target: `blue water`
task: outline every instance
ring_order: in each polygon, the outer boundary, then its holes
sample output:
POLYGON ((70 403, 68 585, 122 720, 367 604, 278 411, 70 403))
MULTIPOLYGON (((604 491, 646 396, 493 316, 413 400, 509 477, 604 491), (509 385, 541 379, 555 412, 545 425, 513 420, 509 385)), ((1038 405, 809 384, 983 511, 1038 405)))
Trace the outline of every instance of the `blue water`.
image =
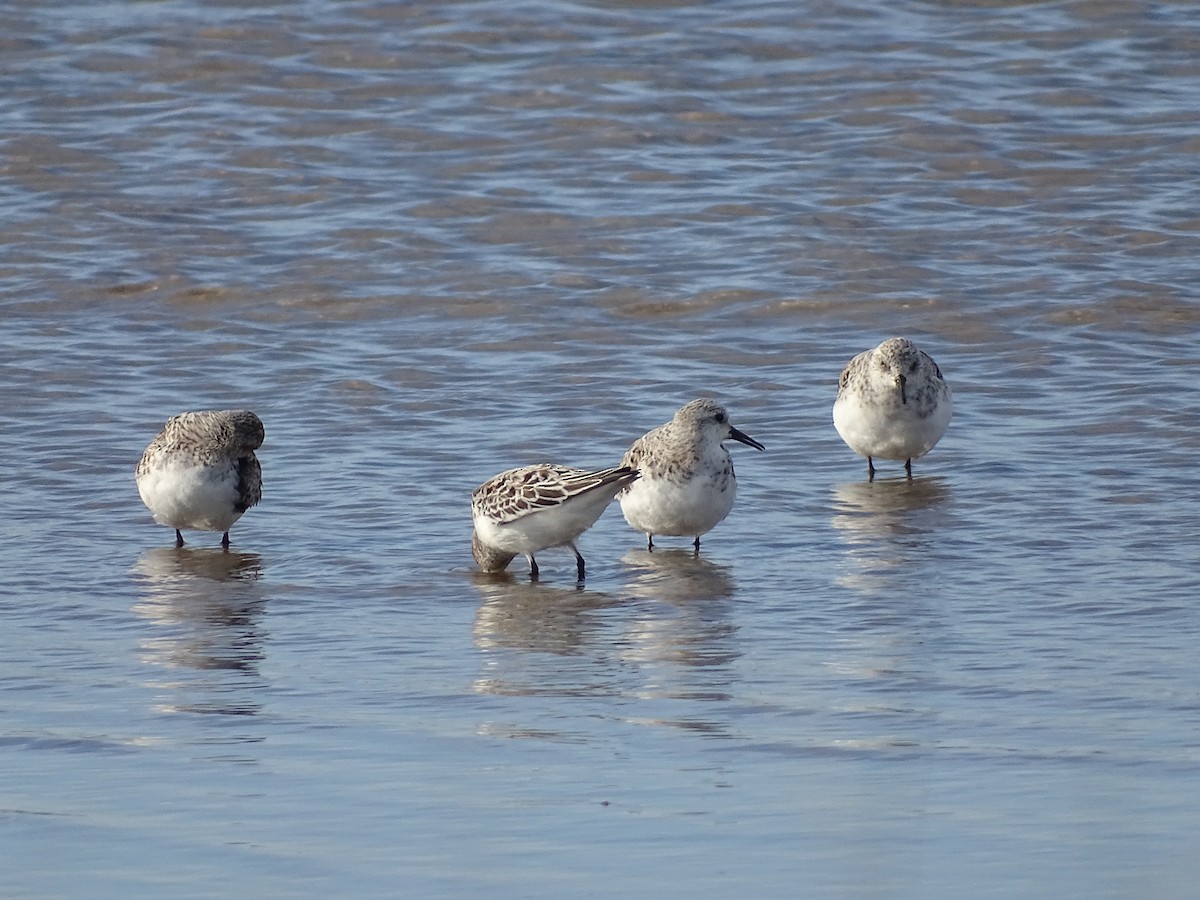
POLYGON ((499 4, 270 4, 249 9, 177 1, 0 9, 0 186, 8 213, 0 228, 0 895, 7 897, 451 896, 1190 897, 1200 873, 1200 624, 1197 237, 1200 20, 1184 5, 1154 4, 499 4), (688 540, 645 545, 612 508, 582 540, 589 578, 578 586, 570 553, 546 552, 535 584, 519 559, 500 580, 475 573, 468 546, 470 490, 499 470, 542 459, 611 466, 633 439, 700 394, 718 397, 766 453, 734 445, 739 503, 693 557, 688 540), (264 501, 234 526, 230 553, 201 533, 180 550, 138 501, 132 466, 167 417, 184 409, 248 407, 264 419, 264 501), (850 357, 892 334, 908 334, 934 355, 955 391, 955 420, 910 482, 891 464, 873 481, 831 427, 837 373, 850 357))

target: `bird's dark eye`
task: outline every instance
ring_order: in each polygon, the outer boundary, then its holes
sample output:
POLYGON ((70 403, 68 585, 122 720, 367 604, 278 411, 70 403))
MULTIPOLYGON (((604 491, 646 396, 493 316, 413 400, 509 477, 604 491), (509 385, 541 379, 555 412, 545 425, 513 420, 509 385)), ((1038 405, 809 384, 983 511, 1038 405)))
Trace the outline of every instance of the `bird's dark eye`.
POLYGON ((723 412, 717 412, 714 417, 717 423, 726 423, 726 414, 723 412))

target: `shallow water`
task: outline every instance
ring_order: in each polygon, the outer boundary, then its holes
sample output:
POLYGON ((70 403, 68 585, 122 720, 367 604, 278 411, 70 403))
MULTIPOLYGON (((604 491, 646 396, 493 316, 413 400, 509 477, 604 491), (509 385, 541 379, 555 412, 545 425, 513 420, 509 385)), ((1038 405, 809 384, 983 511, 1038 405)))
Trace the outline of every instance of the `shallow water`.
POLYGON ((1189 897, 1199 874, 1200 742, 1198 428, 1200 20, 1186 4, 732 3, 205 5, 182 0, 0 9, 0 191, 0 489, 0 746, 0 891, 5 897, 342 895, 1012 897, 1189 897), (647 551, 613 508, 583 540, 589 579, 577 586, 570 553, 544 553, 541 582, 475 573, 468 548, 470 489, 500 469, 542 459, 610 466, 633 439, 700 394, 718 396, 765 453, 734 444, 739 502, 694 558, 685 539, 647 551), (263 502, 235 526, 229 554, 201 533, 178 551, 137 500, 132 465, 167 416, 185 409, 252 407, 266 422, 263 502), (909 483, 888 463, 872 484, 829 421, 837 374, 850 356, 899 332, 934 355, 955 390, 956 418, 909 483))

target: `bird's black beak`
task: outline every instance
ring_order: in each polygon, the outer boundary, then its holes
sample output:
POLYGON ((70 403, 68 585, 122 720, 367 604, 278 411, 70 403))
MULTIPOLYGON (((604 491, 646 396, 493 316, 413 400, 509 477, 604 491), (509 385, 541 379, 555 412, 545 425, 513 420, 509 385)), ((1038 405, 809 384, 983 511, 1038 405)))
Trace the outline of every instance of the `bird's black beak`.
POLYGON ((731 426, 730 428, 729 437, 734 440, 755 448, 761 451, 765 449, 763 445, 743 432, 736 428, 731 426))
POLYGON ((902 404, 906 404, 907 402, 905 385, 906 387, 906 375, 900 374, 896 376, 897 384, 900 390, 900 393, 902 404))

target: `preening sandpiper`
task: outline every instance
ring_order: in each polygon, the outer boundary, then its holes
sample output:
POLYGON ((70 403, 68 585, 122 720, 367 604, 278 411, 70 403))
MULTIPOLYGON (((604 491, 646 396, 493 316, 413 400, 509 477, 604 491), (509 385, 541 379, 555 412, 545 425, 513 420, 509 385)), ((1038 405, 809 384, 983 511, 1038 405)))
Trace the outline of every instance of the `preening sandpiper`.
POLYGON ((187 412, 171 417, 146 449, 137 466, 135 476, 140 496, 158 523, 175 528, 177 548, 184 545, 182 529, 223 532, 222 546, 229 547, 229 529, 249 509, 261 500, 261 467, 254 453, 264 441, 264 427, 258 416, 247 410, 187 412))

